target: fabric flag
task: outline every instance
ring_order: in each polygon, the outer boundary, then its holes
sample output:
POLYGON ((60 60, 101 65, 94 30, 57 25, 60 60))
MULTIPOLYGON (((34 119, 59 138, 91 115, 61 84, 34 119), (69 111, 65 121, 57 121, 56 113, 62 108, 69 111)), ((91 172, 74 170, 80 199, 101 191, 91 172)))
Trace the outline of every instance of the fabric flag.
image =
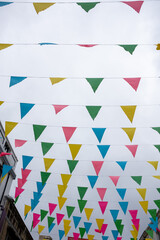
POLYGON ((104 221, 104 219, 96 219, 97 224, 99 231, 100 231, 104 221))
POLYGON ((142 177, 143 176, 131 176, 131 177, 134 181, 140 185, 141 185, 142 177))
POLYGON ((62 127, 67 143, 68 142, 72 136, 76 129, 76 127, 62 127))
POLYGON ((134 117, 135 111, 137 106, 132 106, 134 105, 130 106, 121 106, 122 109, 132 124, 132 122, 134 117))
POLYGON ((122 200, 124 200, 124 199, 126 192, 126 188, 118 188, 116 189, 118 193, 122 200))
POLYGON ((156 131, 160 134, 160 127, 152 127, 152 129, 156 131))
POLYGON ((97 138, 99 142, 100 143, 104 134, 104 133, 106 129, 107 128, 92 128, 93 131, 97 138))
POLYGON ((57 225, 59 225, 64 217, 65 215, 64 214, 56 213, 57 223, 57 225))
POLYGON ((21 115, 21 119, 32 109, 35 104, 25 103, 20 103, 20 109, 21 115))
POLYGON ((86 231, 85 228, 80 227, 79 230, 81 238, 82 239, 86 231))
POLYGON ((70 218, 75 208, 76 207, 70 206, 66 206, 66 207, 68 218, 70 218))
POLYGON ((58 113, 65 108, 69 106, 67 105, 53 105, 53 106, 55 110, 56 115, 58 113))
POLYGON ((44 185, 47 181, 51 173, 47 172, 42 172, 41 170, 40 174, 41 172, 41 177, 42 185, 44 185))
POLYGON ((84 200, 78 199, 78 203, 80 212, 81 214, 83 210, 84 209, 87 202, 87 200, 84 200))
POLYGON ((22 155, 23 169, 24 171, 33 158, 33 156, 28 156, 22 155))
POLYGON ((118 45, 124 48, 124 50, 128 51, 131 55, 132 55, 132 54, 137 46, 138 45, 118 45))
POLYGON ((91 208, 86 208, 84 209, 85 211, 86 217, 89 222, 89 220, 93 211, 93 209, 91 208))
POLYGON ((27 181, 26 179, 22 179, 18 178, 17 180, 18 184, 18 188, 22 188, 27 181))
POLYGON ((39 201, 42 196, 42 193, 34 192, 33 193, 33 198, 35 201, 39 201))
POLYGON ((89 231, 91 227, 92 223, 88 222, 84 222, 84 225, 86 233, 88 234, 89 231))
POLYGON ((97 181, 98 177, 99 176, 87 176, 89 181, 92 188, 94 188, 95 185, 97 181))
POLYGON ((38 226, 38 234, 40 235, 43 230, 44 230, 45 226, 39 225, 38 226))
POLYGON ((123 128, 122 128, 124 132, 125 130, 125 132, 129 138, 131 142, 132 142, 136 129, 137 128, 123 128))
POLYGON ((108 204, 108 202, 100 201, 98 202, 102 213, 103 215, 105 211, 108 204))
POLYGON ((45 10, 51 6, 55 4, 56 3, 43 3, 35 2, 37 3, 33 3, 33 5, 38 15, 39 11, 40 12, 45 10))
POLYGON ((12 122, 6 121, 5 124, 5 137, 17 126, 18 122, 12 122))
POLYGON ((67 185, 72 175, 70 174, 61 174, 61 178, 63 183, 63 185, 67 185))
POLYGON ((31 206, 27 205, 25 205, 24 210, 24 216, 26 216, 29 212, 31 210, 31 206))
POLYGON ((2 7, 10 4, 14 2, 0 2, 0 7, 2 7))
POLYGON ((120 177, 121 176, 109 176, 112 181, 114 184, 116 186, 120 177))
POLYGON ((119 202, 119 204, 124 214, 126 214, 128 206, 128 202, 119 202))
POLYGON ((148 208, 148 201, 139 201, 140 204, 146 214, 147 214, 148 208))
POLYGON ((31 199, 31 211, 33 211, 36 207, 38 205, 39 201, 38 201, 31 199))
POLYGON ((82 145, 80 144, 69 144, 70 151, 72 156, 73 160, 75 159, 82 145))
POLYGON ((102 236, 102 240, 108 240, 108 236, 102 236))
POLYGON ((156 147, 160 153, 160 145, 154 145, 154 147, 156 147))
POLYGON ((94 235, 92 235, 88 234, 88 240, 93 240, 94 239, 94 235))
POLYGON ((132 218, 134 219, 138 218, 137 217, 138 210, 129 210, 129 212, 132 218))
POLYGON ((10 83, 9 87, 13 87, 12 86, 17 84, 21 82, 27 78, 27 77, 13 76, 12 75, 10 79, 10 83))
POLYGON ((42 222, 43 220, 47 215, 48 213, 48 211, 44 210, 40 210, 41 220, 42 222))
POLYGON ((80 233, 77 233, 73 232, 73 234, 74 240, 78 240, 80 235, 80 233))
POLYGON ((124 3, 131 7, 132 8, 138 13, 140 12, 142 5, 144 1, 123 1, 123 3, 124 3))
POLYGON ((65 233, 63 230, 58 230, 59 234, 59 240, 61 240, 63 237, 65 233))
POLYGON ((92 161, 93 166, 97 175, 98 175, 101 169, 104 162, 105 161, 92 161))
POLYGON ((158 167, 158 161, 147 161, 148 163, 152 165, 155 169, 156 171, 158 167))
POLYGON ((2 173, 2 178, 6 175, 8 174, 6 173, 10 173, 9 172, 13 167, 9 165, 3 164, 2 173))
POLYGON ((103 78, 86 78, 86 79, 92 88, 95 93, 97 89, 103 80, 103 78))
POLYGON ((118 231, 121 236, 122 236, 124 225, 122 223, 122 219, 119 219, 115 221, 115 224, 118 231))
POLYGON ((65 235, 66 237, 69 232, 71 228, 71 226, 64 226, 65 235))
POLYGON ((48 158, 43 158, 44 162, 45 169, 46 173, 48 170, 52 165, 55 160, 56 159, 48 158))
POLYGON ((24 171, 22 167, 21 169, 22 179, 25 180, 26 180, 29 175, 31 171, 32 170, 26 169, 24 171))
POLYGON ((140 219, 131 219, 131 220, 135 227, 137 231, 139 231, 139 227, 140 219))
POLYGON ((49 214, 51 215, 57 206, 57 204, 49 203, 48 202, 49 208, 49 214))
POLYGON ((73 216, 73 220, 75 228, 77 228, 77 227, 79 224, 81 220, 81 217, 77 216, 73 216))
POLYGON ((160 200, 154 200, 154 202, 158 208, 159 210, 160 208, 160 200))
POLYGON ((35 141, 37 140, 45 129, 47 127, 44 125, 33 125, 33 129, 34 133, 35 141))
POLYGON ((114 221, 116 221, 119 211, 120 210, 110 210, 110 212, 114 221))
POLYGON ((88 188, 89 187, 77 187, 78 189, 79 195, 81 200, 82 200, 88 188))
POLYGON ((124 171, 127 163, 127 161, 116 161, 116 163, 120 166, 123 171, 124 171))
POLYGON ((58 185, 59 196, 62 197, 63 197, 63 195, 67 188, 67 185, 58 185))
POLYGON ((67 160, 68 166, 71 174, 73 172, 78 162, 78 160, 73 160, 75 161, 71 160, 67 160))
POLYGON ((67 78, 50 78, 51 84, 53 85, 62 81, 66 79, 67 78))
POLYGON ((110 145, 97 145, 98 148, 103 158, 105 158, 106 155, 110 147, 110 145))
POLYGON ((97 44, 78 44, 78 46, 90 48, 91 47, 97 46, 97 44))
POLYGON ((122 78, 136 91, 137 91, 141 78, 122 78))
POLYGON ((137 151, 138 145, 126 145, 126 146, 132 154, 133 156, 134 158, 135 156, 137 151))
POLYGON ((0 107, 4 102, 5 101, 0 101, 0 107))
POLYGON ((59 210, 60 209, 61 210, 65 203, 67 199, 67 198, 62 197, 58 197, 59 210))
MULTIPOLYGON (((2 50, 9 47, 13 45, 14 44, 4 44, 0 43, 0 50, 2 50)), ((1 4, 0 6, 1 8, 1 4)))
POLYGON ((28 140, 23 140, 15 139, 15 147, 20 147, 24 145, 27 141, 28 140))
POLYGON ((78 3, 77 4, 83 8, 86 12, 88 12, 96 6, 99 2, 83 2, 85 3, 80 2, 78 3))
POLYGON ((106 193, 107 188, 97 188, 97 191, 102 201, 103 201, 105 193, 106 193))
POLYGON ((114 240, 117 240, 118 235, 118 231, 116 230, 112 230, 112 233, 114 240))
POLYGON ((156 50, 160 50, 160 43, 156 45, 156 47, 157 45, 156 50))
POLYGON ((54 144, 55 143, 41 142, 41 146, 43 154, 44 155, 49 151, 54 144))
POLYGON ((148 211, 154 220, 156 221, 156 217, 157 211, 156 209, 148 209, 148 211))
POLYGON ((16 187, 15 192, 15 198, 17 198, 24 190, 24 189, 16 187))
POLYGON ((55 218, 49 216, 47 217, 48 223, 48 228, 49 228, 55 219, 55 218))
POLYGON ((92 119, 94 120, 99 112, 101 108, 101 106, 86 106, 86 108, 92 119))

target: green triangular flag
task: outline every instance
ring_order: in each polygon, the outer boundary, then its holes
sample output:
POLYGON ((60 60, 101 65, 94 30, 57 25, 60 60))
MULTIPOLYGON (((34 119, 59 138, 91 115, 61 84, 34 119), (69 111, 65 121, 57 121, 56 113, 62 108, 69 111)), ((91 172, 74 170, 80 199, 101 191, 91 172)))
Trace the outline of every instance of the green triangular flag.
POLYGON ((35 141, 38 139, 46 127, 47 126, 41 125, 33 125, 33 129, 35 138, 35 141))
POLYGON ((101 108, 101 106, 86 106, 86 108, 88 111, 93 120, 95 119, 98 113, 101 108))
POLYGON ((70 218, 75 208, 76 207, 70 206, 66 206, 68 218, 70 218))
POLYGON ((104 78, 86 78, 87 82, 88 81, 94 92, 96 92, 96 91, 103 79, 104 78))
POLYGON ((44 185, 48 179, 51 173, 47 172, 41 172, 41 176, 42 184, 44 185))
POLYGON ((160 209, 160 200, 154 200, 154 202, 159 209, 160 209))
POLYGON ((43 155, 45 155, 50 149, 53 145, 54 143, 41 142, 41 144, 43 155))
POLYGON ((152 127, 152 129, 156 131, 160 134, 160 127, 152 127))
POLYGON ((41 221, 43 221, 43 220, 46 216, 48 213, 48 211, 44 210, 40 210, 41 217, 41 221))
POLYGON ((122 47, 131 54, 132 54, 137 46, 138 45, 118 45, 122 47))
POLYGON ((48 219, 48 229, 50 227, 52 223, 55 219, 55 218, 49 216, 47 217, 48 219))
POLYGON ((157 210, 155 209, 148 209, 148 211, 154 220, 156 221, 156 216, 157 210))
POLYGON ((115 222, 115 224, 119 233, 120 233, 121 236, 123 232, 124 225, 120 224, 122 223, 122 220, 121 219, 117 219, 115 222))
POLYGON ((154 145, 158 150, 160 153, 160 145, 154 145))
POLYGON ((77 187, 78 189, 79 194, 81 199, 82 200, 88 188, 89 187, 77 187))
POLYGON ((80 226, 79 230, 81 238, 82 239, 84 235, 86 230, 84 229, 86 228, 81 228, 80 226))
POLYGON ((17 197, 16 198, 14 202, 16 204, 18 200, 20 195, 17 197))
POLYGON ((81 2, 76 4, 80 5, 86 12, 87 12, 96 6, 99 2, 85 2, 83 3, 81 2))
POLYGON ((78 203, 81 214, 87 202, 87 200, 78 200, 78 203))
POLYGON ((140 185, 141 185, 142 177, 143 176, 131 176, 132 179, 140 185))
POLYGON ((160 188, 157 188, 157 190, 160 194, 160 188))
POLYGON ((153 230, 145 230, 146 233, 152 238, 153 238, 153 230))
POLYGON ((33 228, 33 220, 32 222, 30 232, 32 232, 33 228))
POLYGON ((71 173, 72 173, 76 166, 78 162, 78 160, 67 160, 68 165, 70 172, 71 173))

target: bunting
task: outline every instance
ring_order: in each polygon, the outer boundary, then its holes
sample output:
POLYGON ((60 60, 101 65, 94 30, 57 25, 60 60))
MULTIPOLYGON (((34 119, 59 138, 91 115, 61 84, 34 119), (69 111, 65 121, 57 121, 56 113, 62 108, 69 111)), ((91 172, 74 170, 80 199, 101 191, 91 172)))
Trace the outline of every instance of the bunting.
POLYGON ((38 14, 40 12, 45 10, 51 6, 55 4, 56 3, 44 3, 38 2, 40 3, 36 2, 34 3, 33 4, 33 5, 35 9, 35 10, 37 13, 38 14))
POLYGON ((82 6, 80 7, 85 10, 87 12, 88 12, 96 6, 99 2, 82 2, 84 3, 80 2, 76 4, 80 5, 78 6, 82 6))

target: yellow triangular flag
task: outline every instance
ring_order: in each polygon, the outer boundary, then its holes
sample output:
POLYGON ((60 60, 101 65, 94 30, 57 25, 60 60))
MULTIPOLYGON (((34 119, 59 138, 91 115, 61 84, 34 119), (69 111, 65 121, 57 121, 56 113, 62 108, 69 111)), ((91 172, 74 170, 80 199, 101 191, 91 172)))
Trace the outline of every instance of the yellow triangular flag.
POLYGON ((6 121, 5 124, 5 136, 6 136, 15 128, 18 123, 16 122, 10 122, 6 121))
POLYGON ((152 177, 156 178, 160 180, 160 175, 156 175, 158 176, 154 176, 152 177))
POLYGON ((4 179, 7 175, 8 173, 1 178, 1 183, 2 183, 4 179))
POLYGON ((70 174, 61 174, 61 178, 62 178, 63 185, 67 185, 72 175, 70 174))
POLYGON ((136 189, 142 198, 144 200, 145 200, 146 192, 146 188, 140 188, 138 189, 139 188, 136 189))
POLYGON ((40 234, 43 230, 45 227, 46 226, 38 225, 38 234, 40 234))
POLYGON ((33 3, 33 5, 37 13, 37 14, 42 11, 46 9, 55 4, 56 3, 43 3, 35 2, 37 3, 33 3))
POLYGON ((132 123, 134 116, 136 108, 136 106, 121 106, 122 109, 128 118, 131 122, 132 123))
POLYGON ((46 173, 51 166, 55 160, 56 159, 48 158, 43 158, 44 160, 45 169, 46 173))
POLYGON ((63 195, 66 189, 67 189, 67 185, 58 185, 59 196, 62 197, 63 197, 63 195))
POLYGON ((88 233, 88 240, 93 240, 95 235, 89 235, 88 233))
POLYGON ((31 206, 27 205, 25 205, 24 212, 24 216, 26 216, 31 209, 31 206))
POLYGON ((134 225, 132 225, 132 226, 134 230, 132 230, 130 231, 134 239, 135 240, 137 240, 138 234, 138 232, 134 225))
POLYGON ((157 46, 156 50, 160 50, 160 43, 159 43, 155 46, 157 46))
POLYGON ((64 229, 65 235, 66 237, 71 228, 71 226, 65 226, 64 224, 64 229))
POLYGON ((69 226, 71 222, 71 220, 64 219, 63 221, 64 225, 65 226, 69 226))
POLYGON ((68 198, 58 197, 59 209, 61 210, 67 199, 68 198))
POLYGON ((132 142, 135 132, 136 128, 122 128, 126 133, 128 136, 131 142, 132 142))
POLYGON ((82 145, 80 144, 69 144, 69 146, 73 160, 75 159, 82 145))
POLYGON ((93 209, 89 208, 85 208, 84 211, 85 209, 85 213, 88 220, 89 220, 93 211, 93 209))
POLYGON ((9 47, 13 45, 14 44, 0 44, 0 50, 2 50, 9 47))
POLYGON ((158 161, 146 161, 149 163, 155 168, 156 171, 158 166, 158 161))
POLYGON ((66 79, 67 78, 50 78, 50 80, 52 84, 53 85, 62 81, 66 79))
POLYGON ((147 214, 148 208, 148 201, 139 201, 140 204, 146 214, 147 214))
POLYGON ((97 224, 99 231, 100 231, 104 221, 104 219, 96 219, 97 224))
POLYGON ((0 105, 2 105, 4 102, 5 101, 0 101, 0 105))

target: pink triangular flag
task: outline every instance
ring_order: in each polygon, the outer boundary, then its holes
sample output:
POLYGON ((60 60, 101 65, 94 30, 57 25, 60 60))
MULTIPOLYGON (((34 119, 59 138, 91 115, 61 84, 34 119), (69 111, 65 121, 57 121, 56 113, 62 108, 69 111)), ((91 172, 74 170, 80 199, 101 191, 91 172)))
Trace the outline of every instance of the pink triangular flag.
POLYGON ((93 47, 99 45, 97 44, 78 44, 78 46, 85 47, 93 47))
POLYGON ((74 233, 73 231, 73 234, 74 240, 78 240, 78 239, 80 235, 79 233, 74 233))
POLYGON ((15 139, 15 147, 20 147, 24 145, 27 141, 28 140, 21 140, 15 139))
POLYGON ((67 143, 69 141, 73 134, 76 129, 76 127, 62 127, 67 143))
POLYGON ((138 210, 129 210, 129 212, 130 214, 133 219, 136 219, 137 216, 138 210))
POLYGON ((136 91, 137 91, 138 86, 141 79, 142 78, 123 78, 127 83, 128 81, 128 85, 129 83, 131 87, 136 91))
POLYGON ((103 202, 100 201, 98 202, 102 213, 103 215, 105 211, 108 203, 109 202, 105 202, 101 201, 103 202))
POLYGON ((98 175, 100 170, 101 170, 102 164, 103 166, 104 161, 92 161, 93 166, 97 175, 98 175))
POLYGON ((2 152, 0 153, 0 157, 7 156, 8 155, 12 155, 12 153, 2 152))
POLYGON ((118 181, 120 177, 121 176, 109 176, 112 181, 116 187, 118 181))
POLYGON ((117 240, 121 240, 123 238, 121 237, 117 237, 117 240))
POLYGON ((15 198, 17 198, 24 190, 24 189, 16 187, 15 192, 15 198))
POLYGON ((18 178, 17 180, 18 184, 18 188, 22 188, 23 186, 27 181, 26 179, 22 179, 18 178))
POLYGON ((23 170, 23 168, 21 168, 22 178, 23 180, 27 179, 27 178, 29 175, 31 171, 32 170, 28 169, 23 170))
POLYGON ((138 231, 139 231, 139 227, 140 219, 131 219, 132 222, 137 230, 138 231))
POLYGON ((139 145, 126 145, 126 146, 132 154, 133 156, 134 157, 135 157, 138 146, 139 145))
POLYGON ((101 233, 101 230, 97 229, 94 230, 96 231, 94 232, 101 233))
POLYGON ((69 106, 67 105, 53 105, 53 106, 55 110, 56 115, 58 113, 65 108, 69 106))
POLYGON ((39 220, 39 217, 42 215, 35 213, 33 213, 33 221, 39 220))
POLYGON ((101 228, 101 231, 103 235, 104 235, 107 228, 108 224, 103 224, 101 228))
POLYGON ((132 8, 138 13, 140 12, 143 2, 144 1, 123 1, 123 3, 124 3, 131 7, 132 8))
POLYGON ((48 203, 49 207, 49 211, 50 215, 52 214, 55 209, 57 205, 58 204, 48 203))
POLYGON ((107 188, 97 188, 97 191, 102 201, 103 201, 105 193, 106 193, 107 188))
POLYGON ((33 228, 35 228, 40 221, 41 220, 36 220, 34 221, 33 219, 33 228))
POLYGON ((58 226, 59 225, 65 215, 64 214, 56 213, 57 221, 58 226))

